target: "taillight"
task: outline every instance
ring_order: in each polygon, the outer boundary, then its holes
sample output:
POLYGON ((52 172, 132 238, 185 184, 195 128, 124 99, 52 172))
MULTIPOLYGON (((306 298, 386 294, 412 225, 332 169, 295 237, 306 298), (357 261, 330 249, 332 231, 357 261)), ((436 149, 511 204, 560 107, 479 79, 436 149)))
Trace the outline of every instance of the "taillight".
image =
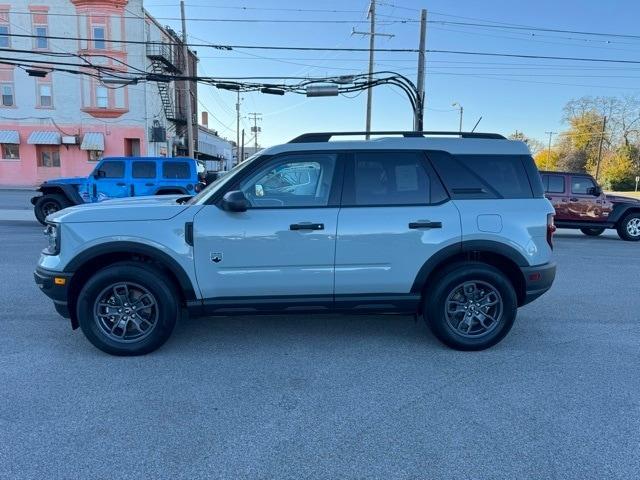
POLYGON ((554 223, 554 214, 548 214, 547 217, 547 241, 551 249, 553 249, 553 235, 556 231, 556 227, 554 223))

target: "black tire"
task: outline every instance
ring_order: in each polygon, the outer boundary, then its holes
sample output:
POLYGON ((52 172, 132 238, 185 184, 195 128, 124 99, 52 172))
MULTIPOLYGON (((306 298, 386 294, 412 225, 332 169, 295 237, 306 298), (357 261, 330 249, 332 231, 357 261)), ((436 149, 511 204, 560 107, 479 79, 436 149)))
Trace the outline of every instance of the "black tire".
POLYGON ((64 195, 58 194, 45 194, 39 198, 34 207, 34 213, 36 218, 42 225, 46 224, 45 220, 47 215, 63 209, 72 205, 64 195))
POLYGON ((517 314, 517 297, 513 286, 508 278, 497 268, 480 262, 466 262, 454 264, 439 272, 435 284, 430 284, 424 297, 423 311, 425 320, 436 337, 446 345, 456 350, 473 351, 486 349, 498 343, 505 337, 512 327, 517 314), (468 301, 466 286, 473 283, 477 286, 477 293, 492 291, 491 295, 498 301, 495 306, 486 304, 479 300, 468 307, 466 302, 468 301), (476 325, 477 328, 483 328, 478 316, 490 325, 485 332, 473 335, 473 331, 466 336, 450 324, 461 318, 457 326, 461 327, 464 321, 466 326, 476 325), (459 310, 449 316, 447 310, 447 305, 451 306, 455 304, 459 310), (484 312, 496 316, 496 322, 488 322, 484 312), (455 296, 463 288, 465 295, 461 297, 455 296), (496 314, 498 302, 501 306, 500 315, 496 314), (455 299, 465 298, 464 302, 456 302, 455 299), (475 309, 473 314, 467 309, 475 309), (466 321, 469 313, 470 322, 466 321), (451 302, 446 301, 451 297, 451 302))
POLYGON ((626 216, 618 223, 616 227, 618 235, 624 240, 629 241, 640 241, 640 212, 632 212, 626 216))
MULTIPOLYGON (((89 341, 100 350, 113 355, 126 356, 143 355, 154 351, 165 343, 173 331, 179 312, 179 304, 174 285, 161 270, 150 265, 137 262, 120 262, 104 268, 92 276, 86 283, 79 295, 76 310, 81 329, 89 341), (146 292, 150 294, 148 301, 154 300, 156 307, 140 307, 130 315, 138 319, 128 319, 124 313, 116 313, 115 309, 124 310, 121 306, 128 305, 115 296, 113 285, 126 284, 130 287, 125 298, 131 298, 129 306, 135 310, 133 301, 143 303, 142 296, 134 297, 135 292, 146 292), (140 333, 140 339, 133 338, 120 340, 112 338, 119 332, 124 332, 121 336, 126 337, 128 332, 134 333, 135 327, 143 322, 155 325, 140 333), (115 327, 115 333, 109 334, 106 329, 124 321, 125 328, 115 327), (118 321, 110 322, 106 317, 110 314, 105 312, 112 312, 118 321), (97 309, 103 312, 102 317, 97 314, 97 309), (111 300, 117 301, 112 308, 111 300), (103 302, 110 295, 110 299, 103 302)), ((119 291, 122 295, 122 288, 118 285, 119 291)))
POLYGON ((602 234, 605 230, 605 228, 587 227, 583 228, 580 228, 580 231, 584 234, 588 236, 598 236, 602 234))

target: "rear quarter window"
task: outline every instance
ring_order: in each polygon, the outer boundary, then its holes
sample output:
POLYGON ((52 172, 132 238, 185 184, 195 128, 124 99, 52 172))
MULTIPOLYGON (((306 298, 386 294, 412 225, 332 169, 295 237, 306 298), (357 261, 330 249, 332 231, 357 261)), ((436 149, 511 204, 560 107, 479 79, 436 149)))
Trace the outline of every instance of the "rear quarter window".
POLYGON ((445 152, 426 152, 453 198, 461 199, 532 198, 536 196, 542 196, 542 182, 536 169, 530 176, 525 162, 533 160, 524 155, 451 155, 445 152), (535 196, 531 181, 535 183, 535 196))
POLYGON ((185 162, 176 162, 168 161, 163 163, 162 174, 164 179, 189 179, 191 176, 189 164, 185 162))

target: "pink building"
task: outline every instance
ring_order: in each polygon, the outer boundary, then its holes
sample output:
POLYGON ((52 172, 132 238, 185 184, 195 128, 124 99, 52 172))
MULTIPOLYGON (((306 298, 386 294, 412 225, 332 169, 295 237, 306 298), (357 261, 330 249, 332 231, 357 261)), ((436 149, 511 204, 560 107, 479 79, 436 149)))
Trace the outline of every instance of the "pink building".
MULTIPOLYGON (((31 186, 59 176, 85 176, 92 170, 97 160, 104 156, 165 155, 186 154, 183 140, 186 133, 186 89, 176 89, 174 83, 143 82, 135 85, 114 85, 93 76, 47 70, 52 67, 96 73, 95 69, 87 68, 87 62, 124 72, 158 72, 181 73, 184 64, 179 39, 170 29, 163 28, 144 10, 141 0, 14 0, 9 4, 0 4, 0 47, 16 51, 2 51, 5 64, 0 64, 0 186, 31 186), (29 63, 43 74, 34 76, 10 61, 15 58, 15 62, 29 63), (59 62, 72 64, 60 67, 59 62)), ((189 83, 192 112, 197 112, 195 84, 189 83)), ((191 72, 195 75, 196 57, 191 53, 191 72)))

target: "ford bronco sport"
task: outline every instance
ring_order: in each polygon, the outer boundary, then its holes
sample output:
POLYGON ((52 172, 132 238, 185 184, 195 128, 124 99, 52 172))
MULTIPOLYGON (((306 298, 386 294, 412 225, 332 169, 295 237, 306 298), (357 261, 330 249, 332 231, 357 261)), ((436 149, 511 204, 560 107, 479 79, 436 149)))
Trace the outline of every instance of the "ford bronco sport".
POLYGON ((37 220, 44 225, 46 216, 69 206, 85 203, 101 202, 108 199, 140 196, 174 194, 192 194, 200 190, 203 184, 199 183, 196 161, 190 158, 180 157, 173 158, 159 157, 109 157, 101 160, 88 177, 58 178, 46 181, 37 189, 42 194, 31 199, 37 220))
POLYGON ((377 132, 384 137, 366 141, 329 141, 335 137, 362 133, 309 133, 256 154, 194 197, 180 195, 117 200, 68 208, 47 217, 48 247, 41 253, 34 281, 53 300, 57 311, 82 331, 95 346, 114 355, 133 355, 151 352, 166 342, 183 310, 197 316, 335 312, 367 314, 390 313, 421 315, 441 342, 460 350, 481 350, 502 340, 514 324, 517 309, 548 291, 556 273, 552 260, 553 206, 544 196, 542 181, 526 145, 495 134, 435 132, 377 132))
POLYGON ((585 235, 597 236, 603 233, 606 229, 615 228, 621 239, 629 241, 640 241, 640 200, 632 198, 606 194, 592 176, 585 173, 576 173, 543 171, 541 174, 545 191, 545 195, 552 203, 555 209, 555 223, 557 227, 580 229, 585 235))

